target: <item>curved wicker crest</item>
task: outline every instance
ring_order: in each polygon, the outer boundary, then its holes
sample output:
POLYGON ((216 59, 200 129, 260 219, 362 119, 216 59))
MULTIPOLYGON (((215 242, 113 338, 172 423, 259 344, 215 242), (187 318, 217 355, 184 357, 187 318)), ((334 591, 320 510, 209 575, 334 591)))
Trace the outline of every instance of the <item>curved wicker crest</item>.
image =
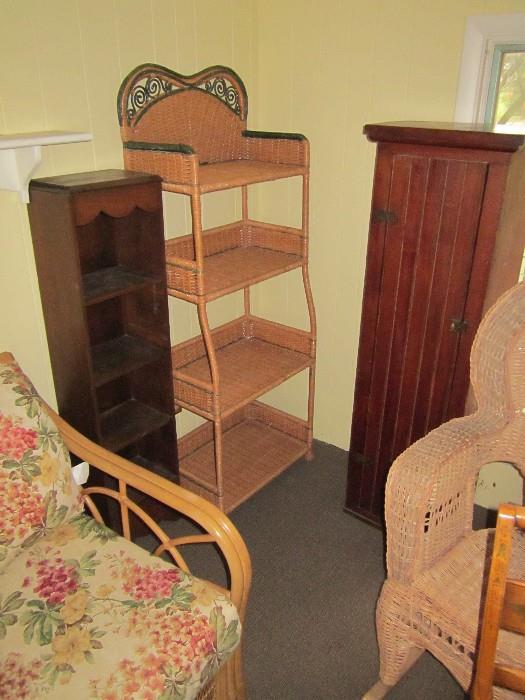
POLYGON ((120 86, 117 99, 117 107, 120 126, 136 124, 153 104, 179 91, 186 90, 199 90, 214 96, 226 105, 243 121, 247 119, 248 99, 244 84, 240 77, 230 68, 223 66, 213 66, 186 77, 159 64, 141 64, 128 74, 120 86))

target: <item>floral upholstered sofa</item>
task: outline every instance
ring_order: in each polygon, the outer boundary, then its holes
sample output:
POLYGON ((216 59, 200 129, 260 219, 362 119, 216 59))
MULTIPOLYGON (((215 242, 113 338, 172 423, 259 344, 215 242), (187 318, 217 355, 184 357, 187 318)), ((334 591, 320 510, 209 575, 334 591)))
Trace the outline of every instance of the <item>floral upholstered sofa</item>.
POLYGON ((10 354, 0 353, 0 699, 7 700, 62 698, 70 700, 188 700, 195 698, 244 698, 239 639, 251 574, 249 557, 241 537, 226 516, 208 502, 88 441, 47 407, 10 354), (79 488, 72 477, 70 452, 110 474, 118 483, 118 490, 105 492, 119 504, 124 538, 104 526, 92 496, 104 488, 79 488), (227 590, 192 576, 179 550, 180 545, 200 542, 217 544, 229 568, 231 587, 227 590), (128 487, 164 502, 199 525, 199 534, 172 539, 128 497, 128 487), (129 511, 133 511, 147 523, 161 544, 156 553, 170 554, 178 566, 148 553, 129 540, 129 511))

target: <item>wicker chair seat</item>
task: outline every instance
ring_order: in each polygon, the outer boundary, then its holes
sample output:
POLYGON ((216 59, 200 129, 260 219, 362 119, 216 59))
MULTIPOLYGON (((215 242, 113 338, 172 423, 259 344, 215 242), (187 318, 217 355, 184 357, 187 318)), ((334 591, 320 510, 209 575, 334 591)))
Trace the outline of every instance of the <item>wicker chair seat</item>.
MULTIPOLYGON (((492 550, 493 530, 479 530, 470 534, 448 552, 433 568, 417 577, 409 587, 402 584, 392 585, 392 597, 396 602, 395 608, 399 610, 397 621, 405 620, 408 636, 413 644, 422 648, 432 647, 434 655, 447 666, 463 687, 467 688, 470 682, 469 665, 464 658, 474 659, 477 645, 482 593, 486 584, 486 561, 492 550)), ((525 666, 525 651, 523 639, 518 635, 502 631, 498 658, 500 662, 525 666)), ((512 567, 516 576, 525 566, 525 543, 523 538, 516 538, 512 567)), ((507 700, 520 696, 499 689, 495 697, 507 700)))

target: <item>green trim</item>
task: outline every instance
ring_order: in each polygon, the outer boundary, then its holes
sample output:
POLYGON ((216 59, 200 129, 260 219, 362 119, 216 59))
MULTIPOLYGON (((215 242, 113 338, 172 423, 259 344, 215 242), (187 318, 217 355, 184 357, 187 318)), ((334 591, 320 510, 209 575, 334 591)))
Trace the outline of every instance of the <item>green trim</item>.
POLYGON ((243 136, 249 138, 276 139, 298 140, 301 141, 306 140, 306 138, 303 134, 297 133, 276 132, 262 131, 245 130, 241 132, 243 136))
POLYGON ((132 150, 148 150, 152 151, 175 152, 190 155, 195 153, 193 148, 184 144, 177 144, 155 143, 133 141, 123 142, 123 147, 132 150))

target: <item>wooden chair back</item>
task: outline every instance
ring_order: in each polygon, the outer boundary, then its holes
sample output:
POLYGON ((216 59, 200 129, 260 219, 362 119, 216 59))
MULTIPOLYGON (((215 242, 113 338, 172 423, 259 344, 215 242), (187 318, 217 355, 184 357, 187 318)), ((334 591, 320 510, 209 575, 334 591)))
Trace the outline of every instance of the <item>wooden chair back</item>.
POLYGON ((525 531, 525 508, 509 504, 505 504, 499 507, 493 552, 486 595, 476 667, 471 696, 472 700, 493 700, 493 685, 525 694, 525 654, 523 668, 496 663, 496 650, 500 628, 525 636, 525 580, 509 579, 509 564, 511 556, 513 535, 516 527, 525 531))

